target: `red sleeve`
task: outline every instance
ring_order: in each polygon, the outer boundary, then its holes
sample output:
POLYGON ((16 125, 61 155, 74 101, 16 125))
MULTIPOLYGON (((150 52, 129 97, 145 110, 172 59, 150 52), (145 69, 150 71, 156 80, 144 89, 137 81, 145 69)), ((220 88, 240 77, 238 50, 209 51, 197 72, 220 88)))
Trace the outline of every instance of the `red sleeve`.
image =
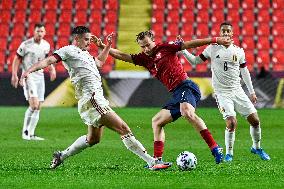
POLYGON ((51 55, 55 57, 57 61, 55 62, 57 63, 63 60, 61 58, 58 54, 54 53, 55 54, 51 55))
POLYGON ((138 53, 140 54, 131 54, 131 57, 134 64, 137 65, 143 66, 143 61, 144 59, 142 53, 138 53))
POLYGON ((162 46, 166 48, 170 51, 176 52, 181 51, 181 45, 183 44, 179 43, 170 42, 162 44, 162 46))

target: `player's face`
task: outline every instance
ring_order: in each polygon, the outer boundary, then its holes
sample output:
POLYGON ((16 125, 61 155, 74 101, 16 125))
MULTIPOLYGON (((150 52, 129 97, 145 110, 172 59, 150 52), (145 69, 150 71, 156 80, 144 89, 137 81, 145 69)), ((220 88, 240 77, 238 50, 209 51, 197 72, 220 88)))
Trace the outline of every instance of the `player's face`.
POLYGON ((138 43, 144 53, 149 56, 150 55, 152 54, 152 50, 155 46, 155 42, 151 40, 151 37, 150 39, 147 35, 144 39, 138 41, 138 43))
POLYGON ((36 27, 34 31, 34 38, 36 41, 40 41, 45 36, 46 32, 44 27, 36 27))
POLYGON ((232 38, 233 36, 233 30, 232 26, 228 25, 223 25, 220 29, 220 36, 223 37, 228 37, 232 38))
POLYGON ((75 38, 76 40, 76 47, 77 45, 80 49, 85 50, 89 50, 90 48, 91 40, 92 36, 91 38, 91 33, 85 33, 81 35, 79 35, 75 38))

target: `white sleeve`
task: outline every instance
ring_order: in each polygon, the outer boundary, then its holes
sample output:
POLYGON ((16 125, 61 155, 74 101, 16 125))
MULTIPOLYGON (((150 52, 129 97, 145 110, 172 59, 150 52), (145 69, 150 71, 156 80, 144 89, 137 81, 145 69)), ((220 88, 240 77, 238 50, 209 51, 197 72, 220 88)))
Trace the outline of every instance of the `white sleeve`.
POLYGON ((61 48, 55 51, 54 50, 54 54, 57 54, 62 60, 63 61, 64 61, 69 58, 69 52, 72 50, 67 46, 65 46, 61 48))
POLYGON ((22 58, 25 54, 25 45, 23 41, 17 50, 17 54, 21 56, 22 58))
POLYGON ((240 65, 246 63, 245 54, 243 49, 241 48, 240 60, 238 61, 240 61, 240 65))
POLYGON ((206 59, 210 59, 211 57, 212 46, 213 47, 212 45, 208 45, 203 51, 202 53, 203 55, 206 59))
POLYGON ((241 75, 244 82, 245 83, 248 90, 250 94, 254 94, 255 92, 253 88, 253 87, 249 71, 247 68, 248 67, 243 67, 245 68, 240 68, 241 75))
POLYGON ((187 51, 188 50, 183 50, 181 51, 184 56, 188 62, 189 62, 193 65, 195 65, 203 62, 203 61, 199 56, 195 56, 187 51))

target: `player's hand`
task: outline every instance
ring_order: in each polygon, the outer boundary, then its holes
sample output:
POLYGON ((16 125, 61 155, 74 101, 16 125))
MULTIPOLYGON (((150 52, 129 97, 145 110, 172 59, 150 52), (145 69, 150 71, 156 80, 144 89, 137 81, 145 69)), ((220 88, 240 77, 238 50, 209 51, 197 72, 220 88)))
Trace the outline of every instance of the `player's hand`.
POLYGON ((21 76, 19 83, 21 86, 24 86, 24 82, 25 82, 29 74, 28 72, 24 72, 21 76))
POLYGON ((54 69, 52 69, 48 72, 50 72, 50 81, 54 81, 56 78, 56 70, 54 69))
POLYGON ((179 34, 176 38, 175 42, 173 43, 178 44, 182 44, 184 41, 180 35, 179 34))
POLYGON ((109 34, 109 36, 108 34, 106 38, 108 46, 109 45, 111 45, 113 41, 113 37, 115 36, 115 33, 113 32, 109 34))
POLYGON ((94 35, 90 36, 92 37, 91 40, 97 47, 103 48, 104 47, 101 39, 94 35))
POLYGON ((217 42, 218 44, 227 46, 231 44, 232 43, 232 39, 229 37, 217 37, 217 42))
POLYGON ((251 94, 250 98, 252 102, 252 103, 256 104, 257 102, 257 97, 255 93, 254 93, 252 94, 251 94))
POLYGON ((18 84, 18 82, 19 80, 17 75, 12 75, 11 81, 11 85, 15 88, 17 88, 18 84))

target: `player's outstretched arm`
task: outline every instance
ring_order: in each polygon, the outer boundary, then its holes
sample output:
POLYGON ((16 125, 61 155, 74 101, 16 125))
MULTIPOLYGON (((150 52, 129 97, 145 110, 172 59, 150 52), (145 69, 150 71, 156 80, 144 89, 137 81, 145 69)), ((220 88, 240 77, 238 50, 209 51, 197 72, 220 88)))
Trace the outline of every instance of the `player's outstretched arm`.
POLYGON ((50 75, 50 81, 54 81, 56 78, 56 70, 54 66, 55 65, 50 64, 52 65, 48 66, 50 75))
POLYGON ((250 95, 251 101, 254 103, 258 102, 257 101, 257 97, 254 90, 251 79, 249 71, 246 66, 242 68, 240 68, 241 75, 244 82, 245 83, 250 95))
POLYGON ((203 62, 204 62, 199 56, 195 56, 187 51, 188 50, 183 50, 181 51, 184 56, 188 62, 189 62, 193 65, 199 64, 203 62))
POLYGON ((108 56, 111 46, 113 41, 114 33, 112 33, 108 35, 107 38, 107 43, 108 44, 104 45, 104 47, 100 54, 96 57, 97 61, 97 66, 101 67, 105 62, 108 56))
MULTIPOLYGON (((126 62, 130 62, 132 63, 133 61, 130 54, 125 53, 117 49, 111 48, 110 49, 109 54, 113 57, 117 59, 122 60, 126 62)), ((106 45, 103 43, 102 43, 101 39, 97 38, 96 36, 92 36, 92 39, 95 45, 100 48, 103 49, 106 45)))
POLYGON ((217 43, 221 45, 226 45, 231 44, 232 40, 228 37, 216 37, 212 38, 196 39, 195 40, 187 41, 184 42, 181 47, 181 50, 192 48, 201 47, 199 46, 207 45, 213 43, 217 43))
POLYGON ((11 83, 13 87, 17 88, 19 79, 18 78, 18 74, 17 76, 18 72, 19 66, 22 60, 21 57, 20 57, 16 55, 15 55, 12 66, 12 74, 11 83))
POLYGON ((28 75, 31 73, 44 68, 48 66, 57 62, 57 60, 54 56, 50 56, 45 59, 37 63, 32 66, 26 71, 22 74, 20 81, 20 83, 23 87, 24 80, 28 77, 28 75))

